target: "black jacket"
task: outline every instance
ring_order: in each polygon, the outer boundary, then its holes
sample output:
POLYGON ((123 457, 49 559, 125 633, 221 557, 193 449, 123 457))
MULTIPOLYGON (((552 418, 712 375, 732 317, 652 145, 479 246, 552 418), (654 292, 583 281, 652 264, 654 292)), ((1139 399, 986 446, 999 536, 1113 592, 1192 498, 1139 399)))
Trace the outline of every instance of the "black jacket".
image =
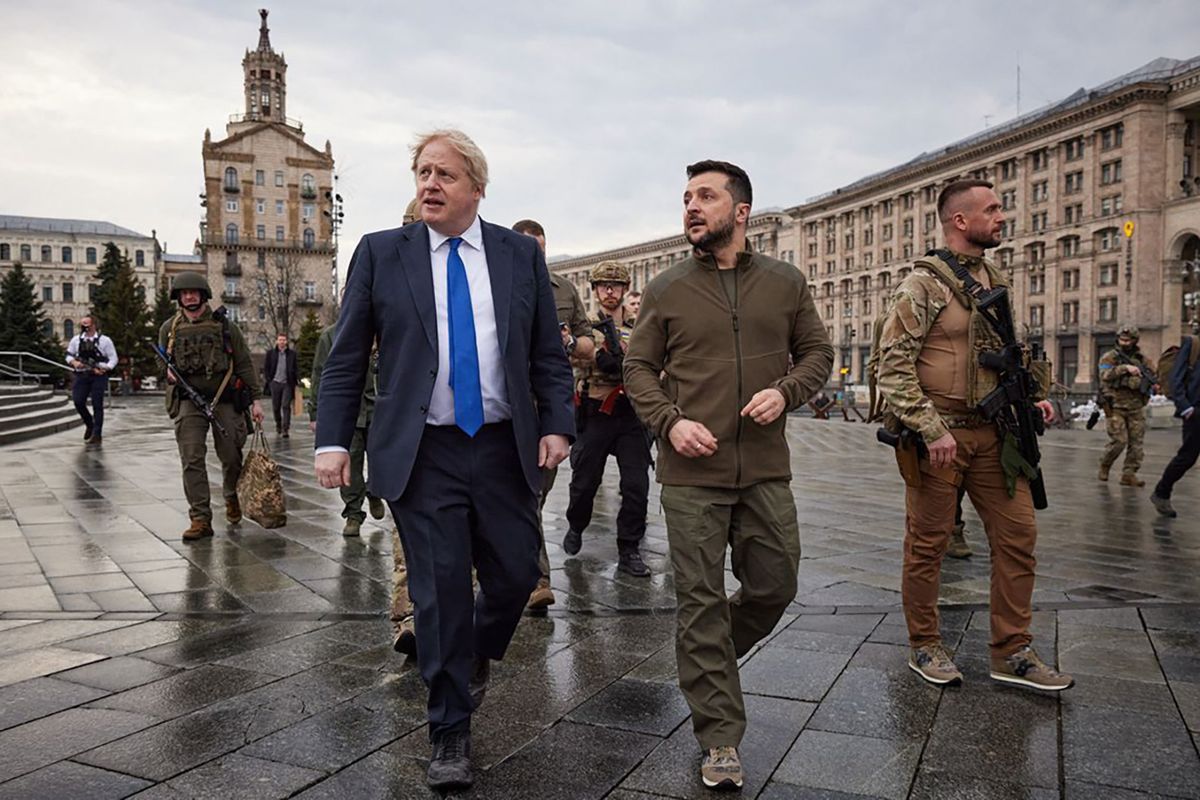
MULTIPOLYGON (((268 390, 275 376, 280 352, 276 346, 267 352, 264 364, 264 387, 268 390)), ((289 347, 284 352, 286 359, 286 370, 287 382, 290 387, 295 388, 299 382, 296 351, 289 347)))
POLYGON ((1193 408, 1200 404, 1200 360, 1194 368, 1189 369, 1191 350, 1194 339, 1189 336, 1185 336, 1180 346, 1170 378, 1172 393, 1176 407, 1176 417, 1180 415, 1189 408, 1193 408))

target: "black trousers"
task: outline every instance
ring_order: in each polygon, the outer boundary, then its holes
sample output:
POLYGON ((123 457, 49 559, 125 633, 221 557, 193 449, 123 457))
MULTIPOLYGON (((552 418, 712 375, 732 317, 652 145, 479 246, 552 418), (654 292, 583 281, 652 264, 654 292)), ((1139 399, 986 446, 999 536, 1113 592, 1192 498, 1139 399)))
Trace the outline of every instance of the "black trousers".
POLYGON ((108 379, 106 375, 98 375, 90 372, 75 372, 73 378, 72 397, 75 408, 85 423, 92 431, 94 435, 101 435, 104 417, 104 397, 108 379), (92 413, 87 409, 87 401, 90 397, 92 405, 92 413))
POLYGON ((290 430, 290 425, 292 413, 293 393, 292 387, 286 382, 279 382, 272 380, 270 384, 274 420, 276 427, 286 431, 290 430))
POLYGON ((1182 428, 1182 445, 1165 469, 1163 474, 1155 489, 1155 494, 1161 497, 1170 498, 1174 485, 1196 462, 1200 454, 1200 412, 1193 412, 1189 419, 1184 420, 1182 428))
POLYGON ((636 551, 645 534, 651 459, 648 436, 626 396, 620 395, 611 414, 601 413, 599 401, 585 397, 586 419, 573 447, 571 456, 572 472, 566 516, 571 529, 582 533, 591 521, 595 495, 601 483, 608 455, 615 455, 619 466, 621 503, 617 519, 617 539, 620 552, 636 551))
POLYGON ((538 558, 537 495, 527 486, 510 422, 484 425, 472 438, 454 426, 426 426, 404 495, 389 504, 400 533, 407 564, 410 596, 414 606, 419 670, 429 690, 428 713, 432 741, 451 731, 469 730, 472 708, 468 686, 475 655, 501 660, 539 577, 538 558), (471 567, 477 570, 479 590, 473 597, 471 567))

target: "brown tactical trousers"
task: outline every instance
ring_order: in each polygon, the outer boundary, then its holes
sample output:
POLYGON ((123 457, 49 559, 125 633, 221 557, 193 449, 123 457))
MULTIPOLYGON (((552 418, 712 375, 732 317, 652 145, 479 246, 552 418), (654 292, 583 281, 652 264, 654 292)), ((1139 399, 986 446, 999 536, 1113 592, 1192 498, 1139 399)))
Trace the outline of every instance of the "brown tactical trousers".
POLYGON ((902 584, 902 599, 912 647, 918 647, 940 641, 937 607, 942 560, 955 523, 958 484, 962 484, 983 521, 990 548, 991 567, 990 619, 992 656, 1010 655, 1031 642, 1029 631, 1036 562, 1034 554, 1037 532, 1031 495, 1025 478, 1017 478, 1015 497, 1009 497, 1000 458, 1000 441, 994 426, 951 429, 958 447, 953 468, 932 469, 927 459, 921 461, 922 486, 918 489, 906 486, 906 524, 902 584))

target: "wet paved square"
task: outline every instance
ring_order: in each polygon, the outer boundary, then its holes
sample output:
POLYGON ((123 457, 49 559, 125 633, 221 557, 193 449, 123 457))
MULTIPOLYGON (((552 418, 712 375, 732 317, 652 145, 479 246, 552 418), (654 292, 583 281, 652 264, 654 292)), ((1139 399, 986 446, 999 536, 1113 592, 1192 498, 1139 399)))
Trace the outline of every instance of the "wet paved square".
MULTIPOLYGON (((111 409, 103 449, 85 449, 74 431, 0 450, 0 797, 145 798, 426 798, 424 690, 414 668, 389 648, 390 526, 369 519, 357 541, 341 538, 340 501, 311 480, 311 436, 273 441, 289 495, 289 525, 269 532, 248 521, 231 528, 217 514, 215 539, 188 546, 178 539, 187 521, 174 442, 157 399, 122 399, 111 409)), ((1200 474, 1188 476, 1176 491, 1177 520, 1157 518, 1142 491, 1094 480, 1101 432, 1051 431, 1042 442, 1051 507, 1041 514, 1034 631, 1041 654, 1076 676, 1078 686, 1056 698, 993 684, 987 674, 988 561, 977 516, 966 510, 973 558, 944 564, 942 630, 967 678, 964 687, 939 690, 920 682, 906 667, 906 634, 898 603, 903 491, 889 456, 866 425, 795 419, 788 425, 804 551, 797 597, 771 637, 746 657, 741 671, 750 725, 742 748, 748 781, 740 796, 768 798, 1083 798, 1200 797, 1200 474)), ((526 616, 474 722, 476 787, 468 796, 482 798, 704 798, 687 707, 675 686, 673 592, 656 492, 643 551, 655 575, 642 581, 615 573, 616 474, 603 486, 580 556, 567 559, 560 548, 569 472, 564 468, 544 515, 557 602, 546 615, 526 616)), ((1151 430, 1142 475, 1151 485, 1176 448, 1177 431, 1151 430)))

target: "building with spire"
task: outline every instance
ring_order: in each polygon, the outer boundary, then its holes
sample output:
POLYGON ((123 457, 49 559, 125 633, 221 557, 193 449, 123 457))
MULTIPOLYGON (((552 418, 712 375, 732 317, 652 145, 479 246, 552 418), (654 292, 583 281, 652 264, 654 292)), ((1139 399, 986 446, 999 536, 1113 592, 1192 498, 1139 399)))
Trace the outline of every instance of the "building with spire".
POLYGON ((333 186, 334 159, 328 139, 321 151, 306 142, 302 123, 287 116, 287 63, 283 53, 274 51, 270 40, 266 9, 262 9, 258 45, 243 57, 244 111, 229 117, 224 138, 217 140, 206 129, 202 146, 205 214, 200 242, 216 303, 225 305, 244 330, 253 349, 272 345, 277 331, 296 335, 308 310, 316 310, 323 319, 331 315, 335 298, 334 271, 336 248, 328 210, 333 186))

